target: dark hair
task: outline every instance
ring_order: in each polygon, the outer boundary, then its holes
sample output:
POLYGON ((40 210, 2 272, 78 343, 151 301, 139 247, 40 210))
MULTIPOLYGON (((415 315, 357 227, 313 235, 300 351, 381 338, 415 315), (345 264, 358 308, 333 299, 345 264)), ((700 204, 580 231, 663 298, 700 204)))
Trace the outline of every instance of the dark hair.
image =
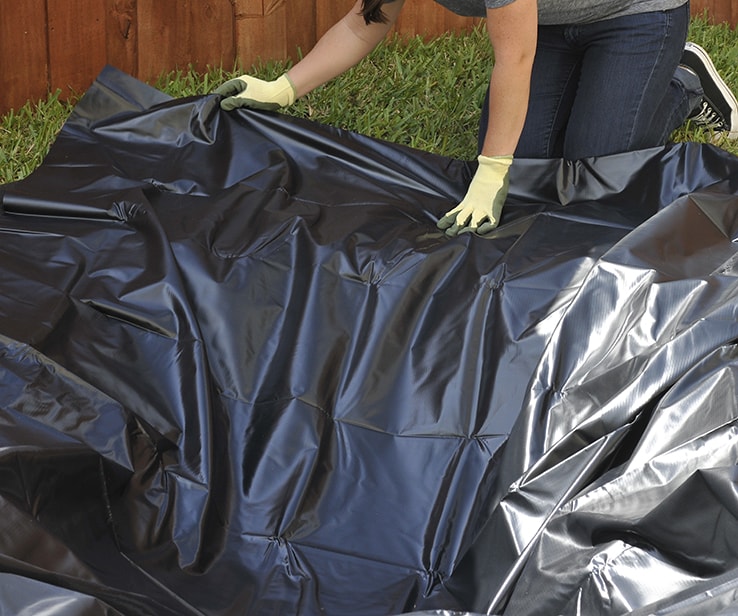
POLYGON ((387 19, 381 9, 384 0, 362 0, 362 6, 361 13, 367 25, 373 22, 378 23, 386 23, 387 19))

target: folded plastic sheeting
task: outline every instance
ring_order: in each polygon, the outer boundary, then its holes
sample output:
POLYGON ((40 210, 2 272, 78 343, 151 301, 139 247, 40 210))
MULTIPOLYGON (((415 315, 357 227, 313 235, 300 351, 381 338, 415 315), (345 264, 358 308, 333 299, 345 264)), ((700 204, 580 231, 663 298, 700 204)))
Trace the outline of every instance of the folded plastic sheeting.
POLYGON ((490 237, 444 237, 434 223, 463 196, 473 166, 282 115, 255 111, 222 112, 214 95, 174 100, 109 67, 75 108, 41 167, 26 180, 3 186, 0 238, 0 613, 17 614, 195 615, 278 614, 386 615, 406 612, 530 614, 727 614, 738 591, 738 347, 738 160, 713 146, 687 144, 577 162, 517 160, 512 168, 511 191, 500 228, 490 237))

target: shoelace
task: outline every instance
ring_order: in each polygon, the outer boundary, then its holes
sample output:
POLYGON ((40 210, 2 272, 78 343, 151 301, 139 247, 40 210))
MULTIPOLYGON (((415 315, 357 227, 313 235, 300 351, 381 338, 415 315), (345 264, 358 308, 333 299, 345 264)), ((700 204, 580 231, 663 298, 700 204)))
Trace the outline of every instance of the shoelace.
POLYGON ((690 118, 696 123, 708 126, 717 130, 725 130, 725 122, 721 116, 704 98, 701 103, 701 108, 698 113, 690 118))

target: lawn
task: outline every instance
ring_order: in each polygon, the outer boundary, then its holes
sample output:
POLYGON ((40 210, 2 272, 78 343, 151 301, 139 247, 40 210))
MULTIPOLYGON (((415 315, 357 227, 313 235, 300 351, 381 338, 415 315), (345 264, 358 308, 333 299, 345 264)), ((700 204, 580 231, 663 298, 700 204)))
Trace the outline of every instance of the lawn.
MULTIPOLYGON (((418 38, 389 37, 363 62, 350 71, 295 103, 286 113, 454 158, 471 159, 476 153, 478 118, 486 87, 486 77, 479 69, 492 63, 491 51, 483 28, 464 34, 449 34, 427 41, 418 38)), ((0 118, 0 184, 24 178, 40 164, 59 130, 73 108, 75 100, 63 101, 56 92, 39 101, 32 101, 0 118)), ((738 92, 738 34, 726 25, 710 25, 705 18, 694 18, 691 25, 690 39, 706 48, 723 77, 734 92, 738 92)), ((177 71, 162 76, 152 85, 175 97, 204 94, 242 70, 230 71, 217 68, 204 73, 177 71)), ((738 142, 725 140, 697 127, 685 125, 672 136, 675 141, 713 142, 738 156, 738 142)), ((248 72, 263 78, 277 77, 289 66, 279 62, 252 67, 248 72)))

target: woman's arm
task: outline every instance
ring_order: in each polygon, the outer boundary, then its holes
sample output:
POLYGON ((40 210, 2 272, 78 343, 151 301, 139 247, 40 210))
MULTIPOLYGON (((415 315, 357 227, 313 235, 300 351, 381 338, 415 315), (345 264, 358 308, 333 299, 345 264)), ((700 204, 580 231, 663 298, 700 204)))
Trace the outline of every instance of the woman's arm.
POLYGON ((490 41, 494 51, 494 64, 490 80, 489 121, 481 153, 486 156, 512 155, 517 145, 525 120, 530 92, 530 80, 537 39, 537 0, 516 0, 506 6, 487 10, 487 28, 490 41))
POLYGON ((288 71, 287 75, 294 86, 296 98, 304 95, 354 66, 371 52, 385 37, 396 21, 405 0, 396 0, 383 4, 382 9, 387 22, 366 24, 361 14, 361 0, 357 0, 351 11, 323 35, 309 53, 298 63, 288 71))
POLYGON ((244 75, 230 80, 215 89, 214 93, 223 96, 219 106, 228 111, 241 107, 261 109, 276 109, 290 105, 298 98, 346 71, 368 55, 386 35, 396 21, 404 0, 393 0, 382 5, 385 21, 381 23, 372 22, 368 24, 360 13, 363 0, 358 0, 347 15, 324 34, 309 53, 285 74, 272 81, 265 81, 248 75, 244 75))
POLYGON ((490 80, 489 121, 475 174, 461 203, 444 215, 438 222, 438 226, 451 236, 469 232, 485 235, 497 227, 509 188, 509 169, 524 125, 529 99, 532 67, 537 41, 537 0, 515 0, 506 6, 487 10, 487 27, 490 41, 494 51, 494 63, 490 80))

